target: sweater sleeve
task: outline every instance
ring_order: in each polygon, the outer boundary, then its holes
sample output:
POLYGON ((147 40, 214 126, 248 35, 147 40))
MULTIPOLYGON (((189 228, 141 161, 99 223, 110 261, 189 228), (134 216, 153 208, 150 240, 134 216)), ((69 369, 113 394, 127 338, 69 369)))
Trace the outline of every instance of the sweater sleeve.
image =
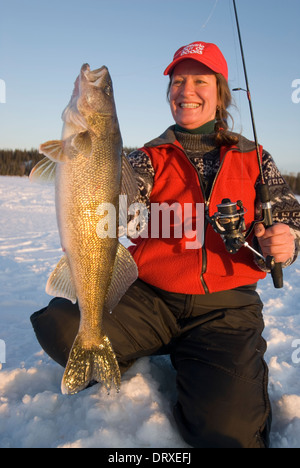
POLYGON ((133 169, 138 187, 138 193, 133 205, 134 205, 134 210, 128 215, 127 222, 127 233, 132 243, 143 234, 143 232, 147 232, 149 219, 150 207, 150 196, 153 188, 155 172, 150 159, 148 155, 141 150, 135 150, 127 156, 127 158, 133 169))
POLYGON ((152 164, 151 160, 147 154, 140 150, 136 150, 128 155, 128 159, 134 171, 139 190, 138 196, 136 201, 145 205, 150 210, 150 196, 153 186, 155 173, 152 164))
MULTIPOLYGON (((272 157, 267 151, 263 151, 262 165, 265 182, 269 185, 273 218, 274 223, 283 223, 289 226, 295 238, 295 253, 293 257, 286 262, 283 266, 284 267, 288 266, 294 262, 297 258, 300 246, 300 205, 295 196, 281 174, 272 157)), ((258 205, 258 211, 261 211, 259 204, 258 205)), ((259 179, 256 184, 259 185, 259 179)))

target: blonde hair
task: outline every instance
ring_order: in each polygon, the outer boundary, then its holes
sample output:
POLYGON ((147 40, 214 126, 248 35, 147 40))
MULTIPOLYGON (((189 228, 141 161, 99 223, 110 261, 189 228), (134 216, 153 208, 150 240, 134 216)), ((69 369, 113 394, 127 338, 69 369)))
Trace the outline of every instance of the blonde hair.
POLYGON ((238 143, 239 139, 237 135, 233 135, 228 131, 229 127, 228 120, 230 119, 232 123, 232 127, 233 129, 234 122, 233 118, 227 109, 232 105, 232 96, 226 78, 221 74, 216 74, 217 83, 217 87, 218 101, 220 104, 217 109, 216 114, 216 122, 215 126, 216 136, 216 142, 217 146, 229 146, 234 145, 238 143))

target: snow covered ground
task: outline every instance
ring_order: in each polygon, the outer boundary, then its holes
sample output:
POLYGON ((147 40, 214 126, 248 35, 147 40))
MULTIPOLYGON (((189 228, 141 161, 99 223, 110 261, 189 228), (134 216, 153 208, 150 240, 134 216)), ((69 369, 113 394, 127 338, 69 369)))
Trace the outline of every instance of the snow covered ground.
MULTIPOLYGON (((44 291, 47 278, 61 256, 60 244, 56 227, 53 188, 30 184, 28 178, 0 177, 0 361, 5 361, 0 372, 0 448, 96 447, 117 448, 125 447, 188 448, 177 432, 172 415, 172 406, 176 399, 175 374, 167 357, 144 358, 137 362, 123 378, 119 395, 113 390, 109 395, 98 385, 72 397, 62 395, 60 391, 63 369, 50 360, 40 348, 37 342, 29 320, 30 315, 47 304, 50 298, 44 291)), ((275 290, 269 277, 259 284, 259 289, 263 300, 266 326, 264 335, 268 343, 267 361, 270 368, 270 394, 273 410, 272 446, 278 448, 300 448, 300 316, 299 312, 300 294, 300 263, 296 263, 284 272, 285 286, 283 290, 275 290)))

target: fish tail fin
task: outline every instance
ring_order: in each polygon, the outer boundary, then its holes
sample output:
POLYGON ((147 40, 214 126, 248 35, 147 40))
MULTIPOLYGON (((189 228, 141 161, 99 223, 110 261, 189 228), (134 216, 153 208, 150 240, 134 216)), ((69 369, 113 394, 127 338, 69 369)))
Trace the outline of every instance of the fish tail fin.
POLYGON ((73 345, 65 371, 62 382, 62 394, 74 394, 84 390, 92 381, 102 382, 108 391, 109 391, 113 383, 118 392, 120 388, 121 376, 117 360, 108 337, 102 336, 100 345, 83 346, 79 334, 73 345))

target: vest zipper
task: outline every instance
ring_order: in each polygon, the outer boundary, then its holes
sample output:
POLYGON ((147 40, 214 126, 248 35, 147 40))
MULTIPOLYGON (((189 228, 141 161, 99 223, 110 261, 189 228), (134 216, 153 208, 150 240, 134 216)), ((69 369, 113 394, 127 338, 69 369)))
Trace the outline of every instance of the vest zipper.
MULTIPOLYGON (((225 158, 228 152, 232 150, 230 149, 227 150, 229 151, 226 151, 220 164, 219 168, 213 181, 213 183, 210 191, 209 196, 207 200, 207 215, 209 215, 208 211, 214 187, 219 176, 221 170, 223 166, 225 158)), ((241 151, 237 149, 233 149, 237 152, 241 153, 241 151)))
MULTIPOLYGON (((205 240, 208 223, 207 218, 209 215, 209 208, 212 195, 214 188, 222 168, 224 163, 225 158, 227 154, 231 149, 229 149, 225 153, 223 157, 218 170, 214 179, 208 198, 206 196, 201 177, 198 172, 196 168, 190 160, 183 149, 178 146, 174 144, 172 145, 176 147, 176 149, 180 149, 183 153, 185 157, 196 172, 199 181, 200 187, 204 201, 205 207, 204 233, 204 242, 202 248, 202 267, 200 276, 200 280, 204 290, 205 294, 209 294, 209 289, 205 281, 204 277, 203 277, 206 271, 207 267, 207 252, 205 246, 205 240)), ((236 151, 241 152, 237 147, 236 151)))
POLYGON ((200 187, 204 201, 205 207, 204 229, 203 244, 201 249, 202 251, 202 264, 200 276, 200 280, 205 293, 205 294, 209 294, 209 290, 203 276, 206 271, 207 267, 207 254, 205 246, 205 238, 208 222, 206 216, 208 212, 209 204, 209 200, 207 200, 201 177, 198 172, 196 168, 190 160, 184 150, 178 146, 174 144, 172 145, 176 147, 176 149, 177 149, 181 150, 185 157, 187 159, 189 163, 196 172, 199 181, 200 187))

